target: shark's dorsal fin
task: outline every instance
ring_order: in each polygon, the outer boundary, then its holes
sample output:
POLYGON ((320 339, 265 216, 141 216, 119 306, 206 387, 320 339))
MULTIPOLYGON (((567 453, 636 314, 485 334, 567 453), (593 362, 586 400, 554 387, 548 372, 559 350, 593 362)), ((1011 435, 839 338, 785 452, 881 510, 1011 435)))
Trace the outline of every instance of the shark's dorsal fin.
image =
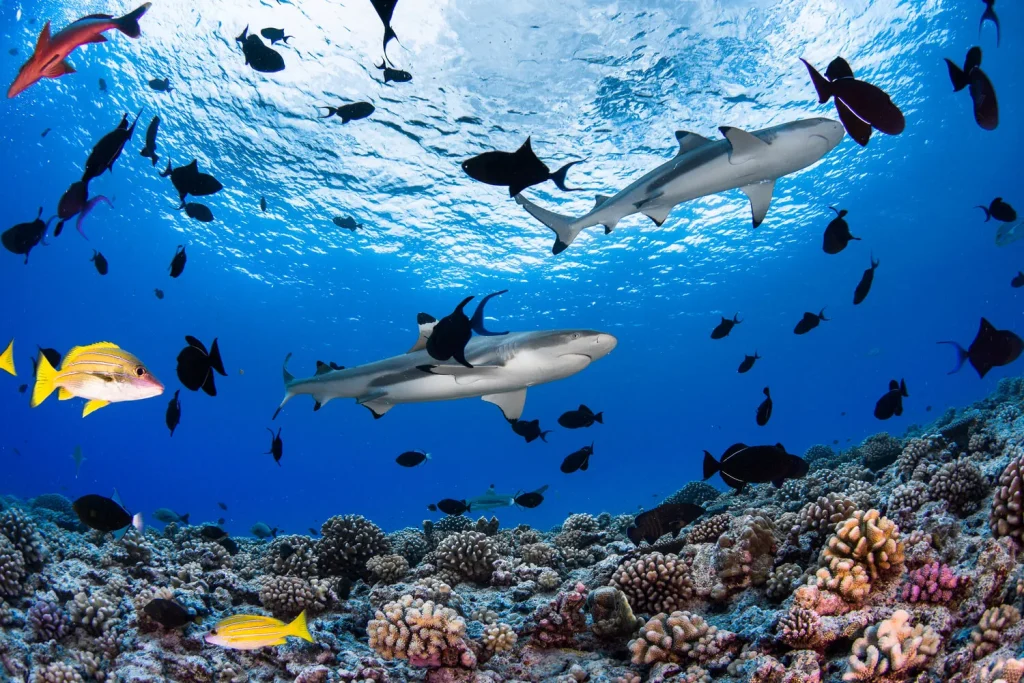
POLYGON ((606 195, 598 194, 595 199, 595 209, 599 207, 609 199, 610 197, 606 195))
POLYGON ((748 185, 740 189, 747 195, 750 201, 752 213, 753 227, 756 228, 763 222, 769 208, 772 198, 775 183, 774 179, 766 182, 748 185))
POLYGON ((39 34, 35 48, 36 54, 39 54, 41 49, 45 49, 50 42, 51 34, 50 22, 47 21, 39 34))
POLYGON ((750 160, 767 145, 764 141, 745 131, 737 128, 724 126, 719 128, 723 135, 729 142, 731 147, 731 151, 729 159, 731 164, 741 164, 750 160))
POLYGON ((407 353, 412 353, 425 349, 427 341, 430 336, 437 321, 434 317, 426 313, 421 313, 417 314, 418 336, 416 343, 411 347, 407 353))
POLYGON ((651 219, 659 228, 667 219, 672 207, 650 207, 648 208, 642 209, 642 213, 651 219))
POLYGON ((679 145, 678 155, 686 153, 711 142, 709 139, 692 132, 679 130, 674 133, 679 145))
POLYGON ((522 415, 526 400, 527 390, 528 389, 524 388, 519 390, 494 394, 485 395, 481 397, 483 401, 493 404, 499 407, 507 420, 518 420, 522 415))

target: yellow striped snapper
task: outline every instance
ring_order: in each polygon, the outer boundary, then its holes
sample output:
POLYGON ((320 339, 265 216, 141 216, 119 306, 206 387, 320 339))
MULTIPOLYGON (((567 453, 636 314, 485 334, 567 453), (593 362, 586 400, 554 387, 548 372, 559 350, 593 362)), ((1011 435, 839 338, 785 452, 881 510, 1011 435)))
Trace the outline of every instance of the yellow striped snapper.
POLYGON ((58 390, 58 399, 65 400, 77 397, 87 399, 83 412, 83 417, 111 403, 146 399, 162 394, 164 387, 148 370, 139 359, 116 345, 108 342, 101 342, 90 345, 72 348, 66 355, 59 371, 52 366, 44 354, 40 355, 31 403, 32 407, 40 405, 53 391, 58 390))
POLYGON ((207 643, 231 649, 246 650, 253 650, 258 648, 286 644, 286 637, 297 637, 312 643, 314 641, 308 629, 305 610, 295 620, 288 624, 274 618, 258 615, 239 615, 228 617, 218 622, 215 626, 204 638, 207 643))

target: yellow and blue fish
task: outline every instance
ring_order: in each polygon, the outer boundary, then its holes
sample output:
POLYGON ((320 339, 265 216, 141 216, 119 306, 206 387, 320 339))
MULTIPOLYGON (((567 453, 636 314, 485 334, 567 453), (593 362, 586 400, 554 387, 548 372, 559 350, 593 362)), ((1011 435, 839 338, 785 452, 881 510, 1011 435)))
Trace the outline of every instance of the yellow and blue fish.
POLYGON ((13 338, 0 356, 0 370, 5 371, 13 376, 17 376, 15 368, 13 354, 14 341, 13 338))
POLYGON ((287 637, 297 637, 312 643, 314 641, 308 629, 305 610, 289 624, 270 617, 258 615, 239 615, 228 617, 218 622, 204 638, 207 643, 231 649, 248 650, 285 644, 287 637))

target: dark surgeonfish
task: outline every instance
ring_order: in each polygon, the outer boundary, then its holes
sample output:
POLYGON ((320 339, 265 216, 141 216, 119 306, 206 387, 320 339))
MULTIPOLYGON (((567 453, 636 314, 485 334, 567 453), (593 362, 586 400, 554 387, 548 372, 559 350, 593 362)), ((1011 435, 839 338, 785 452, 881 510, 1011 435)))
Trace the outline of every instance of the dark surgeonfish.
POLYGON ((1011 280, 1011 287, 1015 288, 1019 288, 1024 287, 1024 272, 1018 270, 1018 274, 1011 280))
POLYGON ((471 319, 464 314, 463 309, 475 296, 466 297, 450 315, 444 317, 435 324, 426 343, 426 350, 431 357, 442 362, 453 359, 462 365, 469 368, 474 367, 465 359, 465 348, 474 333, 481 336, 502 336, 508 332, 491 332, 484 327, 484 310, 487 303, 491 298, 505 293, 509 290, 502 290, 487 295, 481 300, 471 319))
POLYGON ((109 266, 106 259, 101 252, 94 250, 94 256, 89 260, 94 263, 97 272, 102 276, 107 275, 109 271, 109 266))
POLYGON ((797 324, 794 329, 794 334, 800 335, 805 334, 819 325, 821 321, 830 321, 824 315, 824 308, 816 315, 810 312, 805 312, 801 320, 797 324))
POLYGON ((260 33, 262 37, 270 41, 272 46, 279 42, 283 42, 287 44, 289 39, 294 36, 285 35, 285 30, 271 27, 261 29, 260 33))
POLYGON ((217 504, 220 509, 224 511, 228 511, 228 508, 226 504, 222 502, 218 502, 217 504))
POLYGON ((396 463, 403 467, 411 468, 417 466, 430 459, 430 454, 422 451, 405 451, 396 458, 396 463))
POLYGON ((539 438, 546 443, 546 436, 551 433, 551 430, 542 431, 539 425, 539 420, 526 421, 524 420, 515 419, 509 421, 512 428, 513 432, 525 439, 528 444, 539 438))
POLYGON ((447 515, 454 516, 460 516, 465 513, 470 511, 471 508, 465 500, 443 499, 434 507, 440 511, 447 515))
POLYGON ((754 356, 746 355, 738 368, 738 373, 742 374, 751 370, 757 360, 761 358, 756 350, 754 356))
POLYGON ((87 159, 82 178, 82 182, 88 182, 108 171, 112 171, 114 164, 120 156, 127 142, 132 139, 136 125, 141 114, 141 109, 129 128, 127 120, 127 114, 124 115, 118 127, 106 135, 95 145, 87 159))
POLYGON ((41 243, 46 247, 45 236, 52 218, 45 222, 41 221, 42 207, 40 207, 35 221, 17 224, 0 234, 0 241, 7 250, 15 254, 24 255, 24 264, 28 263, 29 254, 34 247, 41 243))
POLYGON ((79 498, 73 502, 73 508, 80 521, 88 527, 103 532, 113 532, 128 527, 132 522, 132 517, 120 504, 109 498, 95 494, 88 494, 79 498))
POLYGON ((764 400, 759 406, 756 413, 756 423, 760 426, 765 426, 771 418, 773 406, 773 402, 770 395, 769 387, 765 387, 762 392, 766 398, 764 400))
POLYGON ((176 629, 192 622, 195 617, 186 609, 173 599, 156 598, 146 604, 143 610, 149 618, 167 629, 176 629))
POLYGON ((642 541, 652 544, 666 534, 671 534, 673 538, 678 537, 680 530, 697 519, 705 513, 705 508, 691 503, 666 503, 637 515, 632 524, 626 531, 627 536, 638 547, 642 541))
POLYGON ((179 211, 183 209, 188 216, 200 222, 207 223, 212 222, 214 219, 212 212, 208 207, 200 203, 193 202, 184 204, 184 206, 178 208, 179 211))
MULTIPOLYGON (((62 358, 61 354, 55 348, 45 348, 37 346, 40 357, 45 357, 48 363, 54 368, 59 368, 62 358)), ((33 376, 35 376, 39 363, 38 358, 32 358, 33 370, 33 376)))
POLYGON ((385 84, 391 82, 396 82, 400 83, 409 82, 412 80, 412 74, 407 71, 392 68, 384 62, 380 65, 375 65, 376 68, 383 71, 384 79, 385 84))
POLYGON ((173 89, 170 85, 169 80, 170 79, 164 78, 162 79, 152 79, 148 81, 148 84, 151 89, 158 92, 167 92, 173 89))
POLYGON ((147 129, 146 134, 145 147, 140 151, 140 156, 146 157, 151 159, 153 166, 157 164, 159 158, 156 153, 157 145, 156 139, 160 122, 159 116, 154 116, 147 129))
POLYGON ((168 404, 165 415, 165 425, 169 428, 171 437, 173 437, 174 431, 180 423, 181 413, 181 405, 179 397, 180 390, 176 390, 173 397, 168 404))
POLYGON ((213 541, 216 541, 227 536, 227 532, 217 526, 211 525, 203 525, 198 533, 205 539, 213 541))
POLYGON ((1001 37, 1001 29, 999 19, 994 10, 994 5, 996 0, 982 0, 986 6, 979 23, 979 40, 981 36, 985 22, 990 21, 994 24, 997 34, 997 47, 1000 47, 1001 37))
POLYGON ((332 221, 337 227, 354 232, 358 229, 362 228, 362 225, 357 223, 353 217, 349 216, 337 216, 332 219, 332 221))
POLYGON ((726 319, 723 315, 721 318, 721 322, 711 331, 711 339, 721 339, 729 335, 734 326, 741 323, 742 321, 738 319, 738 313, 734 315, 733 319, 726 319))
POLYGON ((509 187, 509 197, 517 195, 527 188, 551 180, 562 191, 579 191, 581 188, 568 188, 565 184, 567 171, 581 161, 569 162, 553 173, 535 154, 532 148, 531 137, 529 137, 516 152, 489 151, 462 162, 462 168, 465 173, 475 180, 491 185, 509 187))
POLYGON ((158 300, 162 300, 164 297, 164 292, 160 289, 155 287, 154 292, 155 295, 158 300))
POLYGON ((396 7, 398 0, 370 0, 373 6, 384 26, 383 45, 384 58, 387 59, 387 55, 386 51, 388 43, 393 39, 397 40, 397 36, 391 26, 394 11, 396 7))
POLYGON ((327 109, 327 114, 318 118, 329 118, 333 116, 340 118, 343 124, 356 120, 364 119, 371 115, 375 110, 374 105, 368 102, 357 102, 336 107, 324 106, 316 108, 327 109))
POLYGON ((54 237, 59 237, 63 230, 65 222, 82 212, 88 203, 88 181, 80 180, 71 184, 58 201, 57 212, 58 222, 55 227, 54 237))
POLYGON ((184 205, 184 200, 187 195, 198 196, 206 196, 214 194, 222 190, 223 186, 214 176, 198 171, 198 161, 194 158, 190 165, 174 168, 169 160, 166 170, 160 173, 162 178, 170 176, 172 183, 178 191, 180 200, 184 205))
POLYGON ((535 491, 526 493, 518 494, 513 499, 515 504, 523 508, 532 509, 537 507, 543 502, 544 498, 543 493, 549 488, 546 484, 535 491))
MULTIPOLYGON (((187 258, 184 245, 178 245, 170 266, 170 275, 173 279, 179 277, 182 273, 185 267, 187 260, 187 258)), ((158 296, 158 298, 162 298, 162 296, 158 296)))
POLYGON ((263 43, 259 36, 252 34, 248 34, 248 25, 236 39, 236 41, 242 43, 242 50, 245 57, 245 64, 250 66, 253 70, 263 73, 275 73, 284 70, 285 64, 282 55, 275 50, 263 43))
POLYGON ((280 466, 280 461, 283 455, 283 442, 281 436, 281 428, 279 428, 276 434, 269 428, 266 429, 272 435, 271 449, 264 454, 272 454, 275 462, 280 466))
POLYGON ((1008 365, 1017 359, 1024 349, 1024 342, 1018 335, 1008 330, 999 330, 983 317, 980 322, 979 331, 967 351, 954 341, 941 341, 937 343, 953 345, 958 352, 957 366, 947 374, 953 374, 959 371, 965 361, 969 361, 982 379, 992 368, 1008 365))
POLYGON ((592 426, 595 422, 603 425, 603 412, 594 413, 585 405, 581 404, 577 410, 564 412, 558 419, 558 423, 563 427, 569 429, 586 428, 592 426))
POLYGON ((1000 197, 996 197, 987 208, 979 204, 976 208, 983 210, 986 216, 985 223, 994 218, 998 221, 1005 222, 1011 222, 1017 220, 1017 214, 1014 208, 1000 197))
POLYGON ((871 264, 870 268, 866 269, 863 274, 861 279, 855 289, 853 303, 855 305, 862 303, 867 296, 873 283, 874 271, 879 266, 879 261, 875 260, 872 252, 871 257, 871 264))
POLYGON ((808 471, 808 464, 802 459, 787 452, 782 444, 749 447, 741 443, 737 443, 727 449, 719 462, 708 451, 704 451, 703 472, 705 481, 716 473, 720 473, 724 483, 740 492, 748 483, 771 483, 778 489, 786 479, 804 478, 808 471))
POLYGON ((945 59, 947 65, 949 76, 956 93, 968 87, 973 103, 975 120, 982 129, 989 130, 994 130, 998 127, 999 119, 998 105, 993 85, 987 76, 980 68, 982 61, 982 52, 980 47, 974 46, 968 52, 962 69, 949 59, 945 59))
POLYGON ((876 403, 874 411, 874 416, 880 420, 887 420, 894 416, 901 416, 903 412, 903 404, 902 399, 909 396, 905 382, 902 378, 898 383, 896 380, 891 380, 888 386, 888 390, 876 403))
POLYGON ((560 470, 564 473, 568 474, 578 471, 587 471, 589 466, 589 460, 595 450, 593 442, 590 446, 586 446, 574 452, 565 458, 560 466, 560 470))
POLYGON ((220 353, 217 339, 215 338, 209 351, 201 341, 191 335, 184 338, 188 345, 178 354, 176 371, 179 379, 185 387, 193 391, 197 391, 201 389, 210 396, 217 396, 214 378, 214 371, 226 377, 220 353))
POLYGON ((850 136, 861 146, 867 146, 873 128, 889 135, 899 135, 905 128, 905 118, 887 94, 876 86, 854 78, 853 70, 843 58, 838 57, 829 64, 823 77, 807 60, 801 59, 807 69, 821 104, 833 98, 840 119, 850 136))
POLYGON ((848 224, 845 220, 845 217, 848 213, 846 209, 838 210, 834 207, 829 207, 837 214, 837 218, 833 219, 827 227, 823 237, 823 251, 828 254, 837 254, 845 249, 849 241, 854 240, 858 241, 862 238, 852 236, 849 230, 848 224))
POLYGON ((266 197, 261 195, 260 204, 261 211, 265 213, 267 209, 267 204, 266 197))

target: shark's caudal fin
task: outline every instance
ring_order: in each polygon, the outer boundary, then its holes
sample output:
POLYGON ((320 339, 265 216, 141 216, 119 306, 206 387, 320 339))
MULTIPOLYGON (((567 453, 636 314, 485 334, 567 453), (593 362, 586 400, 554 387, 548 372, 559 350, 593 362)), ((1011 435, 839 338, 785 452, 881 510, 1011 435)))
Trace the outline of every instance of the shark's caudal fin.
POLYGON ((289 386, 295 379, 293 375, 287 370, 287 365, 292 355, 291 351, 285 357, 282 368, 284 385, 285 385, 285 396, 273 415, 272 420, 276 419, 286 403, 295 395, 290 389, 289 386))
POLYGON ((486 303, 492 298, 508 292, 506 289, 485 296, 478 305, 471 320, 471 325, 473 330, 477 335, 484 336, 502 336, 508 334, 508 331, 502 332, 491 332, 485 328, 484 317, 484 310, 486 303))
POLYGON ((142 5, 130 13, 115 20, 114 21, 117 29, 126 35, 131 38, 138 38, 141 34, 141 29, 138 21, 148 10, 151 6, 151 2, 147 2, 142 5))
POLYGON ((574 240, 582 228, 574 227, 575 218, 568 216, 564 216, 544 209, 532 203, 521 194, 517 194, 515 198, 518 204, 524 207, 528 213, 551 229, 556 233, 556 240, 552 248, 552 252, 557 255, 566 249, 574 240))

